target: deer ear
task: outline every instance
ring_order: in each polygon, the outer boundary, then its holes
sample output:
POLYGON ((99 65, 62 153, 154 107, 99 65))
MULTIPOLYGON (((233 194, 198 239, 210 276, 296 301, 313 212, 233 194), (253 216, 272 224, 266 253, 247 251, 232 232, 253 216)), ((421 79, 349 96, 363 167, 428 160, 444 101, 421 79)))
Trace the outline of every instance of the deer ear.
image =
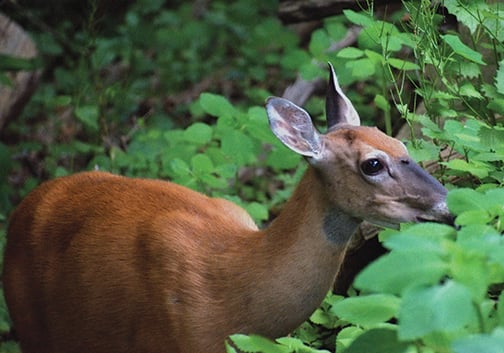
POLYGON ((322 150, 322 145, 320 135, 313 125, 311 118, 307 112, 293 103, 285 99, 276 97, 271 97, 267 99, 266 106, 267 113, 271 130, 282 143, 297 153, 307 157, 317 158, 320 154, 322 150))
POLYGON ((326 117, 328 130, 339 124, 346 123, 351 125, 360 126, 360 120, 359 115, 350 101, 343 92, 339 85, 338 80, 333 67, 330 62, 328 63, 330 74, 329 84, 327 89, 326 102, 326 117))

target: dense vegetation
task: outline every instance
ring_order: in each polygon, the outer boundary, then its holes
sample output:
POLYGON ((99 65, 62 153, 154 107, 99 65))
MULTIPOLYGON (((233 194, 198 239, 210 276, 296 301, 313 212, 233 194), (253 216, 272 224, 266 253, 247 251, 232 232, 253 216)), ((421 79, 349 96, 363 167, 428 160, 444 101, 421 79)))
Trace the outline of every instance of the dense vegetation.
MULTIPOLYGON (((330 60, 366 124, 379 125, 391 135, 405 122, 411 131, 406 142, 413 158, 420 162, 436 160, 441 164, 436 174, 450 190, 448 205, 457 218, 458 229, 438 224, 404 225, 400 231, 384 230, 379 236, 389 252, 361 272, 347 298, 328 294, 325 302, 294 335, 271 342, 256 336, 232 336, 233 345, 246 352, 389 352, 503 352, 504 340, 504 241, 502 235, 504 228, 504 12, 502 4, 484 1, 444 0, 444 10, 426 0, 407 2, 397 11, 380 10, 350 11, 324 20, 306 42, 275 18, 275 2, 214 1, 202 7, 186 2, 169 6, 162 1, 137 0, 112 19, 103 14, 97 2, 89 1, 83 22, 69 19, 55 22, 46 10, 35 7, 27 11, 12 5, 12 15, 30 30, 42 53, 36 65, 45 70, 42 82, 20 118, 2 131, 0 183, 0 217, 3 222, 19 199, 44 179, 95 168, 128 175, 169 179, 214 196, 226 197, 245 207, 260 224, 273 217, 303 172, 299 157, 283 148, 269 131, 263 104, 268 95, 280 95, 298 74, 305 79, 327 78, 326 63, 330 60), (355 25, 361 29, 354 46, 332 50, 355 25), (456 18, 458 25, 449 27, 445 22, 447 14, 456 18)), ((312 115, 323 121, 323 95, 314 95, 305 106, 312 115)), ((4 304, 0 304, 0 330, 6 336, 11 327, 4 304)), ((1 351, 18 352, 15 342, 4 341, 1 351)))

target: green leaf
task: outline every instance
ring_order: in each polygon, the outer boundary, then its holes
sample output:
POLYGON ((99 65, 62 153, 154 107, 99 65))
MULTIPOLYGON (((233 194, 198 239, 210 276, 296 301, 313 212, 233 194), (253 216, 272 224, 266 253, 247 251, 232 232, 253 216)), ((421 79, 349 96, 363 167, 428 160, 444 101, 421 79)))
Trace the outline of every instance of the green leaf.
POLYGON ((235 115, 236 111, 232 104, 223 96, 210 93, 202 93, 200 96, 200 103, 204 111, 209 114, 216 117, 231 117, 235 115))
POLYGON ((345 352, 346 350, 358 336, 362 334, 365 331, 361 328, 353 326, 349 326, 344 328, 338 333, 336 341, 336 352, 345 352))
POLYGON ((409 344, 405 342, 400 342, 397 336, 397 332, 394 329, 380 328, 370 330, 366 331, 357 337, 344 352, 349 353, 405 353, 409 351, 409 344))
POLYGON ((479 334, 468 336, 463 337, 455 341, 452 346, 455 353, 500 353, 504 353, 504 330, 501 326, 492 332, 492 334, 479 334))
POLYGON ((352 10, 348 9, 349 10, 343 10, 344 15, 348 20, 354 24, 359 25, 365 27, 370 25, 374 23, 375 21, 372 17, 367 14, 363 12, 356 12, 352 10))
POLYGON ((421 68, 416 64, 411 62, 396 58, 388 58, 387 61, 390 65, 391 66, 400 70, 405 70, 403 71, 412 70, 418 70, 421 68))
POLYGON ((364 56, 364 52, 360 49, 352 47, 347 47, 342 49, 337 53, 337 57, 345 58, 350 59, 356 59, 361 57, 364 56))
POLYGON ((200 174, 211 173, 214 171, 214 167, 213 163, 208 156, 207 156, 203 154, 195 154, 191 159, 191 165, 193 170, 196 174, 200 174))
POLYGON ((38 59, 31 59, 13 56, 5 54, 0 53, 0 71, 15 71, 24 70, 28 71, 37 69, 41 64, 38 59))
POLYGON ((381 257, 363 270, 356 278, 355 285, 359 289, 385 293, 399 294, 411 286, 427 285, 437 283, 446 273, 448 269, 448 265, 438 254, 419 251, 393 251, 381 257))
POLYGON ((448 239, 455 236, 455 232, 454 228, 446 225, 434 223, 422 223, 420 224, 415 224, 408 228, 390 236, 384 241, 385 246, 389 249, 401 251, 410 251, 427 252, 444 256, 446 251, 441 245, 441 243, 444 239, 448 239))
POLYGON ((293 337, 281 337, 283 338, 278 338, 276 341, 284 346, 288 349, 288 352, 303 353, 330 353, 329 351, 325 350, 318 350, 310 347, 305 344, 301 339, 293 337))
POLYGON ((481 210, 485 210, 485 205, 486 203, 484 195, 474 190, 467 188, 461 188, 459 189, 455 189, 450 191, 447 196, 447 201, 450 211, 457 215, 461 214, 461 213, 466 211, 481 210))
POLYGON ((391 108, 390 104, 389 103, 385 97, 383 95, 377 94, 375 97, 374 102, 378 108, 379 108, 385 112, 389 112, 391 108))
POLYGON ((426 288, 418 288, 407 292, 403 297, 399 314, 399 326, 398 335, 401 340, 410 340, 417 339, 434 332, 454 332, 463 328, 472 323, 477 322, 477 316, 472 301, 471 293, 468 288, 453 281, 448 281, 443 284, 426 288))
POLYGON ((501 60, 498 65, 498 69, 496 73, 495 80, 495 85, 497 89, 497 92, 504 94, 504 60, 501 60))
POLYGON ((309 50, 311 54, 315 57, 319 57, 323 56, 326 52, 330 45, 330 39, 325 30, 321 29, 313 31, 309 45, 309 50))
POLYGON ((479 91, 475 88, 473 84, 466 82, 459 88, 459 93, 463 96, 480 99, 484 98, 483 97, 479 91))
POLYGON ((354 60, 349 61, 344 65, 352 71, 352 75, 357 79, 366 79, 373 76, 376 70, 375 64, 371 59, 367 58, 362 59, 354 60))
POLYGON ((490 213, 485 210, 474 210, 470 211, 466 211, 457 216, 456 224, 461 226, 475 224, 485 224, 491 221, 493 217, 490 213))
POLYGON ((311 56, 304 50, 294 49, 289 51, 282 56, 280 60, 281 66, 289 70, 293 71, 298 69, 302 65, 310 62, 311 56))
POLYGON ((481 73, 481 67, 477 64, 472 62, 462 61, 460 62, 459 63, 460 71, 461 75, 467 78, 477 78, 481 73))
POLYGON ((339 41, 343 39, 347 33, 347 28, 342 21, 337 18, 333 17, 332 18, 328 18, 325 22, 325 27, 329 35, 333 41, 339 41))
MULTIPOLYGON (((440 147, 434 144, 433 142, 421 139, 417 139, 415 144, 411 143, 407 143, 407 147, 411 157, 414 160, 418 163, 424 161, 428 161, 437 160, 439 157, 440 147)), ((425 135, 431 134, 429 135, 436 134, 431 130, 429 130, 428 134, 424 132, 425 135)), ((427 128, 423 128, 422 131, 427 131, 427 128)))
POLYGON ((229 130, 222 136, 221 143, 221 147, 223 152, 228 156, 234 160, 237 164, 242 165, 249 163, 253 161, 255 157, 253 149, 253 143, 251 139, 240 131, 236 130, 229 130))
POLYGON ((490 166, 483 162, 472 160, 469 162, 459 159, 454 159, 447 162, 446 166, 451 169, 460 171, 467 172, 481 179, 486 178, 489 174, 490 170, 492 169, 490 166))
POLYGON ((443 35, 441 37, 445 43, 449 45, 455 53, 469 60, 478 64, 485 65, 487 64, 482 60, 482 54, 472 49, 463 43, 458 36, 449 34, 443 35))
POLYGON ((478 135, 480 139, 482 145, 486 147, 491 150, 495 151, 503 148, 504 144, 504 129, 500 127, 494 127, 482 126, 479 130, 478 135))
POLYGON ((444 0, 443 5, 448 9, 450 13, 456 16, 459 23, 466 25, 470 29, 471 33, 474 33, 480 23, 480 19, 484 15, 479 12, 488 8, 488 6, 484 0, 473 0, 469 1, 451 0, 444 0))
POLYGON ((179 176, 187 176, 191 174, 191 171, 189 166, 186 162, 179 158, 175 158, 170 164, 170 165, 174 173, 179 176))
POLYGON ((213 132, 212 128, 208 125, 200 122, 196 122, 184 130, 183 135, 184 140, 200 145, 204 145, 211 141, 213 132))
POLYGON ((330 310, 334 314, 340 318, 353 324, 364 327, 370 327, 387 321, 396 316, 399 308, 400 299, 395 296, 387 294, 374 294, 365 296, 347 298, 335 304, 330 310))
POLYGON ((82 122, 85 126, 97 132, 99 128, 98 124, 99 112, 98 106, 94 105, 83 105, 76 108, 74 113, 78 120, 82 122))
POLYGON ((229 337, 238 349, 244 352, 251 353, 289 353, 289 349, 286 347, 275 343, 270 340, 260 336, 256 335, 251 335, 249 336, 241 334, 235 334, 229 337))
POLYGON ((252 202, 243 206, 246 210, 254 220, 259 221, 263 221, 267 219, 269 215, 269 211, 267 207, 257 202, 252 202))
POLYGON ((268 154, 267 159, 267 165, 273 168, 282 170, 291 169, 297 167, 301 161, 302 157, 298 154, 293 152, 283 145, 277 144, 273 150, 268 154))
POLYGON ((395 25, 382 21, 377 21, 372 24, 361 31, 358 37, 359 48, 370 49, 377 52, 381 52, 383 50, 387 52, 400 50, 403 44, 402 38, 399 35, 400 33, 395 25))

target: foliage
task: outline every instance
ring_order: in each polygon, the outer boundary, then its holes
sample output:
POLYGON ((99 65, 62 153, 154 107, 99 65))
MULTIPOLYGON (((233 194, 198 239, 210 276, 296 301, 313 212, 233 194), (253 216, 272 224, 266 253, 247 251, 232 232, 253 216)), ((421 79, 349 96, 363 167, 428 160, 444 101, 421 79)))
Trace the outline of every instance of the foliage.
MULTIPOLYGON (((270 218, 268 211, 285 201, 302 173, 299 157, 283 148, 269 131, 262 103, 267 96, 279 93, 298 71, 304 79, 326 78, 326 61, 334 63, 341 84, 355 86, 348 94, 363 117, 377 117, 391 134, 399 118, 411 127, 411 137, 406 146, 416 161, 440 160, 442 167, 437 175, 452 189, 447 200, 460 229, 434 224, 404 225, 400 231, 385 230, 379 237, 390 251, 360 273, 348 298, 329 294, 318 310, 290 337, 279 338, 274 342, 257 336, 231 335, 226 351, 261 352, 377 352, 500 352, 504 343, 504 295, 500 292, 504 278, 504 244, 502 239, 504 210, 504 128, 501 120, 504 113, 504 31, 502 6, 482 1, 444 0, 444 7, 460 21, 461 32, 445 27, 438 6, 426 0, 406 2, 403 10, 379 19, 371 12, 344 11, 343 15, 325 19, 321 28, 315 29, 307 46, 300 44, 296 36, 274 19, 275 3, 258 4, 247 0, 213 2, 203 15, 194 14, 190 3, 169 7, 161 1, 136 0, 114 26, 106 27, 92 10, 85 25, 62 38, 47 31, 33 31, 42 52, 42 64, 49 68, 45 79, 18 122, 10 125, 7 134, 18 138, 19 144, 0 143, 0 161, 5 167, 0 175, 0 217, 3 221, 11 209, 10 198, 18 199, 43 179, 94 167, 127 175, 169 179, 214 196, 225 197, 245 207, 258 223, 270 218), (14 157, 35 154, 43 159, 41 170, 14 190, 9 185, 9 175, 23 171, 24 164, 14 157), (350 26, 360 27, 356 46, 335 50, 333 44, 345 37, 350 26), (50 142, 21 137, 37 135, 38 120, 51 120, 50 142), (201 84, 203 89, 186 90, 201 84), (413 133, 421 128, 422 137, 413 133)), ((323 101, 316 97, 306 105, 316 117, 322 112, 323 101)), ((9 321, 0 302, 0 332, 8 332, 9 321)), ((28 67, 31 63, 12 62, 0 67, 1 71, 28 67)), ((63 21, 56 30, 63 32, 71 26, 63 21)), ((0 350, 17 351, 9 341, 0 350)))
MULTIPOLYGON (((474 6, 458 1, 445 1, 445 7, 469 28, 465 36, 454 32, 441 33, 438 29, 441 19, 428 1, 406 3, 411 17, 407 27, 402 31, 392 23, 378 21, 368 14, 345 11, 345 17, 351 22, 363 27, 356 46, 341 50, 335 55, 340 59, 348 59, 346 65, 357 79, 378 78, 385 89, 377 92, 374 101, 377 108, 387 112, 393 109, 388 102, 393 101, 397 110, 413 128, 420 124, 424 137, 412 139, 408 144, 413 157, 419 161, 438 159, 442 153, 461 156, 442 163, 442 177, 446 182, 472 188, 453 188, 448 197, 449 207, 456 216, 459 229, 437 224, 406 225, 399 231, 386 230, 379 237, 390 252, 373 263, 358 275, 354 284, 357 294, 346 298, 329 294, 324 303, 297 333, 306 343, 316 347, 323 345, 319 330, 313 330, 313 324, 339 331, 335 340, 336 351, 348 353, 373 352, 501 352, 504 341, 504 295, 501 290, 504 279, 504 242, 502 237, 504 212, 503 169, 504 137, 502 123, 498 117, 502 115, 503 91, 502 59, 504 51, 502 44, 502 10, 479 0, 474 6), (414 94, 410 97, 404 90, 408 82, 415 86, 414 94), (425 103, 426 114, 419 113, 416 107, 419 100, 425 103), (404 57, 404 49, 413 51, 414 58, 404 57)), ((308 346, 287 348, 278 339, 275 352, 300 352, 308 346)), ((244 352, 262 352, 261 343, 246 341, 244 352)), ((242 349, 243 339, 231 338, 242 349)))

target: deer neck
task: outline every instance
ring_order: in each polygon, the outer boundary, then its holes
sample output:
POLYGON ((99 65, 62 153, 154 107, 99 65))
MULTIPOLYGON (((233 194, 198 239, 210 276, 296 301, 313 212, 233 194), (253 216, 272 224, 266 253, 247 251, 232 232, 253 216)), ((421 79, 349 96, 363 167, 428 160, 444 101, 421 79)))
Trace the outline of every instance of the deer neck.
MULTIPOLYGON (((324 184, 323 179, 314 168, 309 167, 293 194, 284 207, 281 213, 266 231, 268 239, 272 241, 276 247, 302 247, 302 251, 305 252, 311 249, 329 254, 346 246, 352 235, 362 221, 341 211, 328 197, 330 186, 324 184)), ((343 195, 345 190, 340 190, 343 195)))
POLYGON ((265 301, 259 304, 265 307, 272 305, 270 313, 275 313, 275 318, 268 318, 265 322, 264 332, 286 334, 303 322, 320 304, 332 286, 343 259, 349 241, 361 221, 340 211, 328 199, 326 189, 316 172, 310 167, 292 196, 281 213, 265 231, 265 246, 269 251, 271 259, 267 267, 262 268, 266 273, 259 278, 258 288, 264 295, 256 297, 265 301))

